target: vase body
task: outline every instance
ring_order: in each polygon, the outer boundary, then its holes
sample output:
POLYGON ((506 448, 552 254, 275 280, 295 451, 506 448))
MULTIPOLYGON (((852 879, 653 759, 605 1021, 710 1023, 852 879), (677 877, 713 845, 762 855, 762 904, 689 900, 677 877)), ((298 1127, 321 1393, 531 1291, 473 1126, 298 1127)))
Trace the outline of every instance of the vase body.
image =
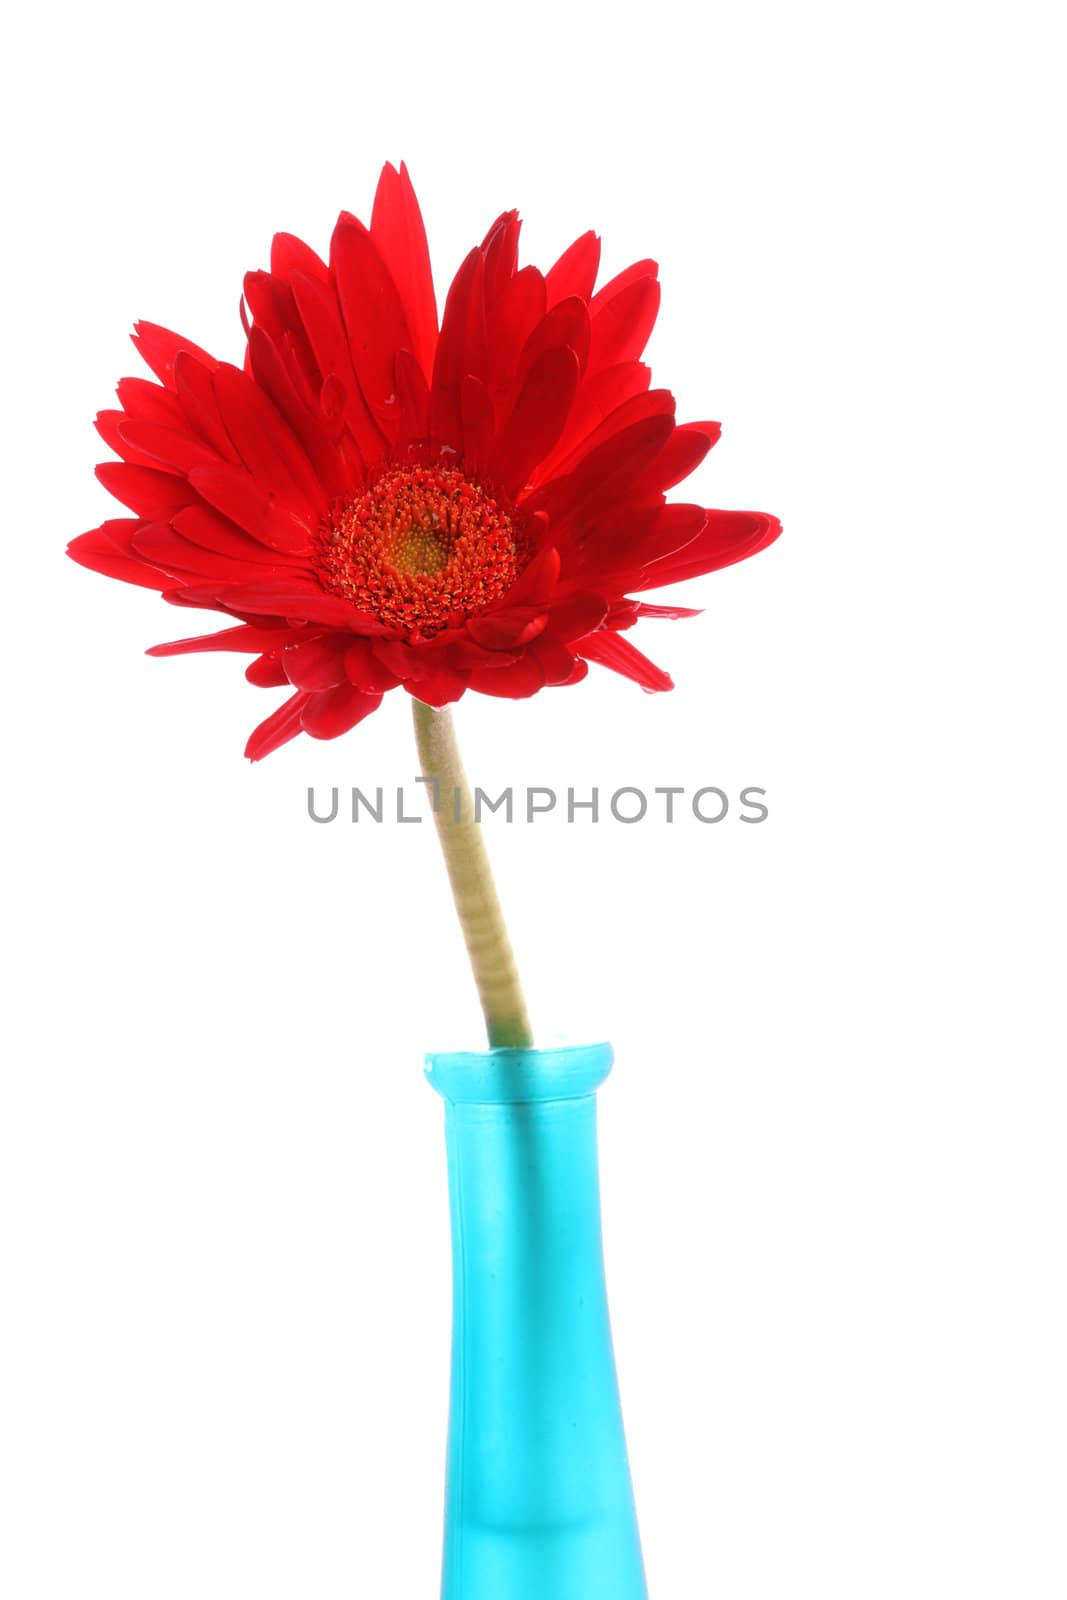
POLYGON ((595 1095, 613 1062, 610 1045, 558 1050, 508 1049, 428 1057, 428 1078, 445 1100, 453 1259, 452 1363, 442 1600, 647 1600, 610 1330, 602 1253, 595 1095))

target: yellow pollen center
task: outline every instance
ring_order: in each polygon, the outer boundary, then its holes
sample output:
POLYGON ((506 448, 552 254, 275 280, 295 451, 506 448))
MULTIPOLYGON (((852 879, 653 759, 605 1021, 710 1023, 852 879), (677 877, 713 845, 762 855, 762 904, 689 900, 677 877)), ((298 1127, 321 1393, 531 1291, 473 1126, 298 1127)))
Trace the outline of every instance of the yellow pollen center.
POLYGON ((401 534, 395 542, 393 553, 393 565, 398 572, 410 575, 434 575, 442 571, 448 564, 449 548, 438 527, 434 526, 414 527, 401 534))
POLYGON ((510 589, 519 571, 520 553, 511 519, 486 492, 454 468, 414 466, 388 470, 355 500, 335 511, 323 527, 314 565, 324 588, 410 637, 427 638, 485 609, 510 589))

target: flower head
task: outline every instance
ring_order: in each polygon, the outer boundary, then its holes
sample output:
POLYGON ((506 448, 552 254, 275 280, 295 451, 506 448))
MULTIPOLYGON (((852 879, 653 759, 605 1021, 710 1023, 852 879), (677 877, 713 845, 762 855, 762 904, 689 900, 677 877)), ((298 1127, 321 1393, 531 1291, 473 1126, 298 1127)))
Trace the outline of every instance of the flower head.
POLYGON ((245 753, 258 760, 302 731, 323 739, 346 733, 396 687, 437 708, 471 691, 514 698, 579 681, 596 662, 655 692, 672 681, 623 635, 642 616, 695 616, 689 609, 646 604, 631 596, 737 562, 772 543, 780 526, 772 516, 667 502, 666 493, 694 470, 720 434, 716 422, 675 423, 675 403, 640 360, 660 304, 655 262, 641 260, 595 291, 600 246, 593 232, 578 238, 547 273, 517 265, 518 213, 504 213, 462 264, 449 290, 439 325, 424 228, 407 170, 384 167, 368 227, 343 212, 333 233, 328 264, 290 234, 274 238, 270 271, 248 273, 244 285, 246 349, 242 368, 219 362, 189 341, 150 323, 138 323, 133 341, 158 381, 126 378, 117 386, 121 409, 101 412, 97 429, 120 458, 97 469, 102 483, 131 512, 73 540, 69 554, 90 569, 159 591, 171 604, 220 612, 231 622, 223 631, 155 646, 155 656, 219 650, 248 653, 250 682, 293 692, 252 734, 245 753))

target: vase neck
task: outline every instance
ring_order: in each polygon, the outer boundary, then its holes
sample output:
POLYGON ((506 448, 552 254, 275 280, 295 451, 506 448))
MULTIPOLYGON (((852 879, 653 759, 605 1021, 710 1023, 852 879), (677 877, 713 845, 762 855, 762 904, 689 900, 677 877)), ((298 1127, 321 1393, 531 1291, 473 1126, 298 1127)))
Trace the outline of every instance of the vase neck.
POLYGON ((429 1082, 445 1100, 454 1104, 513 1105, 583 1098, 592 1095, 609 1074, 613 1060, 612 1046, 604 1042, 591 1045, 553 1049, 502 1048, 484 1052, 457 1052, 427 1055, 426 1070, 429 1082))

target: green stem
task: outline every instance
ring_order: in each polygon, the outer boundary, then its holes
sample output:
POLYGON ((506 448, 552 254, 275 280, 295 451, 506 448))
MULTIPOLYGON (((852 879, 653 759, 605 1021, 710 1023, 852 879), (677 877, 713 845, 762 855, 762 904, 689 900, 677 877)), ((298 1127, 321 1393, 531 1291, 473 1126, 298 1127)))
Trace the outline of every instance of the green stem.
POLYGON ((431 785, 437 830, 462 931, 485 1018, 490 1047, 531 1046, 533 1041, 522 990, 480 826, 474 819, 472 797, 456 741, 450 710, 436 710, 413 698, 414 726, 423 777, 436 781, 431 785))

